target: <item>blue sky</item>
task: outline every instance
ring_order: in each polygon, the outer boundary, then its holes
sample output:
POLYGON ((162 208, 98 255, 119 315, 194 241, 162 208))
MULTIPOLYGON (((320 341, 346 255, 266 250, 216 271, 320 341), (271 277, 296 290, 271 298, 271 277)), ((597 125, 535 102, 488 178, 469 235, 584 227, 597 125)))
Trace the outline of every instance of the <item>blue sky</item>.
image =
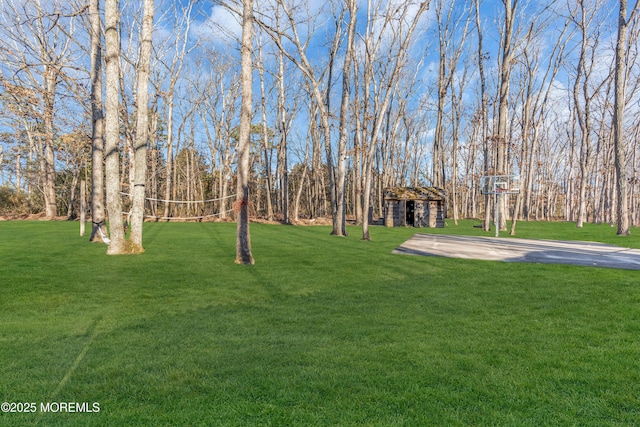
MULTIPOLYGON (((237 17, 210 1, 199 1, 194 8, 191 32, 192 42, 201 42, 204 48, 216 50, 232 57, 238 55, 238 44, 234 37, 240 36, 240 24, 237 17), (231 38, 220 33, 219 26, 227 28, 231 38)), ((423 19, 421 31, 415 37, 413 52, 413 64, 420 64, 419 74, 420 83, 411 95, 414 102, 413 109, 425 108, 420 102, 432 96, 434 83, 436 78, 437 48, 433 22, 433 1, 431 10, 423 19)), ((481 17, 485 47, 489 60, 485 63, 491 91, 495 89, 497 75, 499 28, 500 18, 503 12, 502 0, 483 0, 481 4, 481 17)), ((326 44, 333 30, 331 17, 326 11, 326 0, 315 0, 301 3, 309 6, 319 26, 310 43, 309 56, 318 66, 326 61, 326 44)), ((167 5, 176 5, 172 0, 161 0, 157 2, 156 21, 158 26, 155 33, 156 41, 174 37, 173 29, 171 25, 172 17, 167 5)), ((610 14, 604 18, 608 26, 604 28, 603 40, 601 44, 602 49, 609 49, 614 38, 615 14, 617 2, 610 0, 605 3, 610 14)), ((537 45, 543 49, 550 49, 558 32, 558 23, 552 22, 537 40, 537 45)), ((537 16, 538 2, 521 0, 521 11, 520 22, 526 23, 537 16)), ((572 64, 568 63, 557 79, 555 92, 558 97, 566 96, 568 77, 572 64)), ((473 65, 467 77, 468 102, 472 102, 476 88, 477 71, 473 65)), ((301 140, 305 137, 307 120, 305 116, 304 103, 301 103, 296 132, 301 140)), ((607 71, 611 61, 610 49, 609 54, 603 51, 594 53, 598 58, 600 73, 607 71)), ((199 73, 191 62, 185 69, 185 76, 196 80, 201 76, 188 74, 199 73)), ((359 0, 360 10, 360 27, 364 24, 364 15, 365 0, 359 0)), ((475 54, 475 32, 469 40, 469 55, 475 54)), ((430 144, 430 131, 426 130, 423 135, 426 144, 430 144)), ((558 102, 558 109, 565 110, 569 107, 567 102, 558 102)), ((287 74, 293 78, 295 71, 293 66, 289 63, 287 74)), ((132 13, 131 3, 123 7, 125 14, 132 13)), ((566 7, 566 2, 555 2, 554 7, 566 7)), ((472 5, 470 0, 458 2, 459 5, 472 5)), ((268 2, 274 0, 256 0, 257 4, 268 2)), ((256 102, 259 92, 256 87, 254 95, 256 102)), ((433 112, 425 111, 426 119, 430 120, 429 115, 433 112)), ((337 62, 338 66, 341 62, 339 57, 337 62)), ((292 106, 294 100, 289 100, 292 106)), ((269 106, 273 107, 274 100, 269 106)))
MULTIPOLYGON (((225 9, 210 2, 202 2, 197 5, 202 9, 192 27, 192 36, 208 47, 238 57, 238 41, 241 31, 239 18, 225 9), (221 32, 221 27, 227 30, 221 32)), ((413 109, 433 108, 433 90, 437 75, 437 42, 434 21, 434 2, 432 2, 431 9, 422 19, 421 31, 416 35, 413 50, 413 65, 420 64, 419 75, 419 84, 411 95, 413 102, 413 109), (431 105, 423 103, 432 97, 431 105)), ((490 94, 496 93, 500 29, 504 8, 502 0, 483 0, 481 4, 481 24, 483 28, 484 48, 488 58, 485 64, 490 94)), ((315 0, 308 2, 297 2, 307 6, 313 11, 312 15, 318 25, 310 44, 308 52, 310 58, 315 64, 320 65, 326 62, 327 42, 331 37, 333 30, 333 24, 325 0, 315 0)), ((557 77, 552 94, 559 100, 555 104, 558 110, 559 117, 567 117, 570 103, 566 99, 571 62, 568 62, 557 77)), ((560 21, 551 21, 536 39, 535 46, 541 50, 541 68, 546 67, 544 53, 553 47, 562 25, 560 21)), ((540 17, 539 13, 541 6, 539 2, 519 0, 518 33, 524 31, 532 20, 540 17)), ((477 89, 477 68, 473 63, 466 76, 467 92, 465 99, 472 105, 477 89)), ((304 138, 308 121, 302 102, 296 130, 300 138, 304 138)), ((475 19, 472 15, 471 29, 472 33, 467 42, 469 45, 466 53, 471 59, 476 53, 475 19)), ((601 74, 609 69, 610 59, 606 53, 596 52, 593 54, 600 57, 598 62, 601 74)), ((610 39, 613 35, 615 20, 608 15, 608 27, 604 27, 604 37, 610 39)), ((426 145, 431 143, 433 127, 422 132, 426 145)), ((364 24, 364 12, 366 1, 360 0, 360 30, 364 24)), ((605 10, 615 11, 617 2, 610 0, 605 3, 605 10)), ((567 2, 555 2, 550 7, 557 8, 566 8, 567 2)), ((459 7, 465 6, 472 7, 474 2, 468 0, 458 2, 459 7)), ((610 49, 610 41, 604 40, 600 45, 602 49, 610 49)), ((426 120, 433 120, 433 110, 424 112, 426 120)), ((273 3, 273 0, 256 0, 256 5, 273 3)), ((254 90, 254 101, 258 101, 259 91, 256 86, 254 90)), ((289 72, 294 73, 294 67, 289 64, 289 72)), ((338 68, 341 63, 340 57, 336 62, 338 68)))

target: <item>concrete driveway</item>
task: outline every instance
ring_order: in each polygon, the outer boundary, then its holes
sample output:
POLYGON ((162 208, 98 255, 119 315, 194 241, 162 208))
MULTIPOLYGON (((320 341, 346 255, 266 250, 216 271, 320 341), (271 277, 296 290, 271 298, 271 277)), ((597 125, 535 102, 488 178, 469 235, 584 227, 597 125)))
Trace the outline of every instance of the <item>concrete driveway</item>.
POLYGON ((392 252, 396 254, 451 257, 456 258, 513 262, 565 264, 635 270, 640 270, 640 250, 626 248, 595 242, 539 240, 512 238, 500 238, 422 234, 416 234, 392 252))

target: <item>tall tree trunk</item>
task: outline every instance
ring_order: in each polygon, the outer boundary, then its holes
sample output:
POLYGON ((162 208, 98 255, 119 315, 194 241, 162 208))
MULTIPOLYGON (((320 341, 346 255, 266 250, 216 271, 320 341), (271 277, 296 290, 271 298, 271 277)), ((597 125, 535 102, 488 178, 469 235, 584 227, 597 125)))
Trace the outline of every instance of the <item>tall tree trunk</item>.
POLYGON ((66 218, 70 219, 74 219, 77 217, 74 208, 75 203, 76 199, 76 189, 78 185, 79 176, 81 171, 76 167, 74 167, 72 173, 72 180, 70 188, 69 201, 66 218))
POLYGON ((174 165, 173 154, 173 100, 171 97, 171 101, 168 106, 167 123, 167 140, 166 157, 165 180, 164 203, 163 216, 167 221, 171 215, 169 199, 170 201, 172 198, 173 176, 173 169, 174 165))
POLYGON ((567 176, 567 187, 565 201, 565 212, 567 221, 574 221, 575 217, 574 200, 573 200, 575 189, 575 184, 574 180, 575 176, 575 165, 576 149, 575 151, 576 144, 575 140, 576 136, 575 128, 576 122, 575 118, 572 118, 572 129, 567 131, 570 146, 569 157, 569 170, 567 176))
POLYGON ((591 111, 590 104, 590 98, 587 91, 589 80, 589 74, 586 65, 586 58, 588 46, 588 39, 585 7, 584 3, 580 2, 581 15, 580 26, 582 33, 581 47, 579 60, 577 66, 577 73, 573 88, 573 92, 575 115, 580 131, 580 143, 579 158, 580 176, 578 198, 578 209, 576 227, 582 228, 586 217, 586 187, 588 176, 588 163, 590 155, 590 138, 591 126, 590 115, 591 111), (582 82, 583 85, 584 105, 581 103, 580 94, 580 87, 582 82), (581 81, 584 75, 584 83, 581 81))
MULTIPOLYGON (((496 143, 496 173, 500 175, 506 174, 507 170, 506 159, 508 139, 507 137, 508 111, 509 105, 508 101, 509 95, 511 74, 513 67, 513 39, 512 41, 514 21, 516 14, 517 0, 502 0, 505 7, 505 17, 502 40, 502 55, 500 71, 499 96, 498 121, 498 129, 496 143)), ((497 205, 499 212, 499 217, 500 221, 499 228, 502 230, 506 229, 506 199, 502 197, 497 205)))
POLYGON ((86 214, 86 180, 82 179, 80 183, 80 215, 79 219, 80 225, 80 236, 83 237, 85 232, 86 214))
POLYGON ((338 168, 336 180, 336 184, 337 222, 339 226, 339 231, 334 228, 333 234, 343 236, 347 236, 346 223, 346 197, 347 159, 346 147, 347 141, 347 121, 350 92, 349 82, 351 78, 351 69, 353 61, 354 42, 357 12, 357 4, 356 0, 348 0, 349 16, 350 14, 346 51, 343 67, 342 96, 341 100, 339 124, 338 157, 338 168))
MULTIPOLYGON (((482 141, 484 162, 483 165, 483 171, 485 175, 489 174, 490 164, 488 133, 488 120, 486 86, 486 80, 484 70, 484 66, 485 54, 483 46, 483 41, 482 28, 480 18, 480 11, 479 0, 474 0, 475 8, 476 26, 478 38, 478 65, 480 81, 481 100, 480 101, 480 118, 482 125, 481 137, 482 141)), ((491 219, 490 197, 487 193, 484 198, 485 202, 485 206, 483 227, 485 231, 490 231, 491 219)))
POLYGON ((158 164, 158 146, 159 148, 158 137, 159 116, 157 113, 157 105, 154 104, 152 120, 150 128, 151 140, 154 141, 151 146, 152 147, 151 158, 151 177, 150 182, 151 186, 150 193, 150 197, 153 199, 151 205, 151 214, 154 218, 158 216, 157 207, 158 209, 158 196, 159 194, 157 170, 158 164))
MULTIPOLYGON (((328 172, 330 197, 330 204, 332 220, 332 228, 331 235, 343 236, 341 224, 341 218, 338 217, 338 199, 336 183, 336 172, 334 166, 330 124, 331 106, 331 91, 333 79, 333 72, 335 57, 337 49, 338 38, 336 34, 333 48, 330 53, 328 72, 327 84, 324 103, 321 102, 322 97, 319 93, 318 82, 312 82, 314 91, 319 101, 318 104, 322 106, 320 110, 321 119, 320 123, 325 146, 326 160, 328 172)), ((338 152, 338 159, 343 154, 338 152)))
POLYGON ((54 103, 57 80, 57 72, 50 67, 52 66, 47 66, 44 75, 44 84, 45 88, 43 96, 44 98, 44 129, 45 133, 44 140, 44 184, 44 197, 46 217, 51 219, 57 216, 56 194, 55 187, 55 163, 54 140, 54 130, 53 117, 55 105, 54 103))
POLYGON ((303 168, 302 174, 299 180, 298 188, 296 194, 294 206, 293 211, 293 217, 296 222, 299 220, 299 212, 301 196, 303 191, 305 187, 305 180, 307 179, 308 169, 307 165, 308 159, 308 152, 309 148, 307 145, 305 153, 305 157, 302 164, 303 164, 302 168, 303 168))
POLYGON ((261 40, 258 45, 258 59, 261 63, 257 66, 260 79, 261 113, 262 146, 263 148, 264 161, 265 179, 265 188, 267 215, 267 220, 272 221, 274 217, 272 196, 273 192, 273 182, 271 162, 271 151, 270 134, 267 122, 267 109, 264 72, 265 64, 263 59, 262 46, 261 40))
MULTIPOLYGON (((446 61, 447 61, 446 48, 450 34, 447 33, 448 21, 444 22, 444 18, 442 14, 443 1, 439 1, 436 7, 437 26, 439 43, 438 70, 437 85, 437 115, 433 146, 432 172, 433 176, 433 186, 439 188, 444 189, 446 180, 445 173, 446 158, 445 151, 444 130, 445 100, 449 87, 450 81, 446 76, 447 72, 446 61)), ((450 18, 450 13, 446 18, 450 18)))
POLYGON ((626 105, 625 94, 627 68, 626 59, 627 31, 629 23, 637 12, 640 2, 637 1, 629 19, 627 17, 627 0, 620 0, 620 5, 618 23, 618 34, 616 46, 615 75, 615 93, 613 123, 615 155, 615 166, 617 178, 616 183, 616 190, 618 202, 616 211, 617 229, 617 235, 630 235, 629 222, 629 211, 627 195, 627 176, 625 147, 623 121, 625 105, 626 105))
POLYGON ((136 97, 137 111, 136 128, 134 185, 132 189, 133 199, 131 222, 131 245, 134 252, 144 252, 142 241, 145 203, 145 192, 147 169, 147 147, 149 136, 149 120, 148 91, 150 68, 150 62, 152 50, 152 38, 154 14, 154 0, 144 0, 143 22, 141 36, 139 62, 137 72, 137 86, 136 97))
MULTIPOLYGON (((362 224, 362 176, 361 172, 362 146, 362 139, 363 131, 361 127, 360 114, 355 114, 355 125, 356 127, 354 135, 354 146, 353 150, 354 154, 353 170, 354 192, 354 214, 358 225, 362 224)), ((356 99, 354 100, 355 108, 358 106, 357 89, 356 91, 356 99)))
POLYGON ((103 85, 102 76, 102 55, 100 5, 100 0, 91 0, 89 5, 90 9, 91 37, 91 69, 90 73, 91 87, 92 133, 92 167, 91 194, 92 228, 90 238, 90 242, 102 242, 102 236, 107 234, 101 228, 105 223, 104 189, 104 120, 102 96, 103 85))
POLYGON ((467 71, 466 68, 462 76, 459 92, 456 95, 456 87, 452 79, 451 89, 452 103, 453 103, 452 112, 452 174, 451 183, 452 189, 451 191, 452 199, 453 221, 455 225, 458 225, 459 206, 457 189, 458 185, 458 169, 459 133, 461 121, 461 108, 467 71))
POLYGON ((106 159, 105 163, 106 175, 106 193, 110 227, 110 242, 107 254, 120 254, 125 253, 125 235, 122 220, 122 203, 120 193, 120 172, 118 144, 120 138, 119 115, 119 71, 120 49, 119 29, 120 13, 118 0, 106 0, 105 5, 106 78, 105 133, 105 141, 106 159))
MULTIPOLYGON (((16 191, 19 195, 22 191, 22 153, 21 149, 17 149, 16 152, 15 164, 16 184, 16 191)), ((2 149, 0 146, 0 161, 2 157, 2 149)))
POLYGON ((254 264, 254 259, 251 250, 249 223, 249 159, 252 110, 252 48, 253 0, 243 0, 242 35, 241 55, 242 61, 241 81, 242 87, 242 101, 240 119, 239 137, 237 150, 238 156, 238 171, 236 209, 238 210, 237 221, 236 248, 236 264, 254 264))
MULTIPOLYGON (((280 136, 278 148, 278 162, 281 169, 280 176, 280 182, 283 220, 284 225, 290 223, 289 216, 289 186, 287 148, 289 127, 286 109, 284 75, 284 56, 282 52, 278 52, 278 72, 277 76, 278 82, 278 104, 279 126, 279 134, 280 136)), ((297 219, 297 211, 296 213, 296 221, 297 219)))

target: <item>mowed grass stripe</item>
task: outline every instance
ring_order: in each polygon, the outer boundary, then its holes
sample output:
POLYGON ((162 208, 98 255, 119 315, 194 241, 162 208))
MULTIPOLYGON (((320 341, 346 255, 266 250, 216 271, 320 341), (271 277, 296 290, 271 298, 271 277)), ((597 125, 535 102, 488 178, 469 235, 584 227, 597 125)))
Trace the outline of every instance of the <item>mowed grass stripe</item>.
MULTIPOLYGON (((146 223, 144 255, 107 257, 105 245, 91 244, 77 236, 77 222, 0 222, 0 379, 0 401, 99 401, 100 414, 0 414, 1 425, 380 425, 630 425, 640 423, 640 272, 556 265, 519 264, 391 255, 391 251, 417 230, 373 228, 373 242, 360 241, 358 228, 350 228, 350 238, 333 238, 326 227, 296 227, 253 224, 251 230, 256 266, 235 266, 235 224, 190 223, 184 224, 146 223)), ((617 238, 610 227, 590 225, 577 232, 573 224, 518 223, 518 237, 595 240, 639 248, 636 228, 630 238, 617 238)), ((470 220, 435 232, 483 235, 470 220)))

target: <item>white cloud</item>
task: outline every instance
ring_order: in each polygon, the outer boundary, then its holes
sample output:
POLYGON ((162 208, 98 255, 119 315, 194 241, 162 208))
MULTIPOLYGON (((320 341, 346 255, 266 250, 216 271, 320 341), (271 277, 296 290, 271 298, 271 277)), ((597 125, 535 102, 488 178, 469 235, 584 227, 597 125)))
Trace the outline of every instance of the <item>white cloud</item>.
POLYGON ((241 16, 237 13, 232 12, 226 8, 221 6, 214 6, 208 18, 202 22, 195 23, 193 29, 193 33, 196 37, 204 39, 209 39, 213 41, 219 41, 220 43, 237 42, 241 39, 242 31, 242 27, 241 16))

